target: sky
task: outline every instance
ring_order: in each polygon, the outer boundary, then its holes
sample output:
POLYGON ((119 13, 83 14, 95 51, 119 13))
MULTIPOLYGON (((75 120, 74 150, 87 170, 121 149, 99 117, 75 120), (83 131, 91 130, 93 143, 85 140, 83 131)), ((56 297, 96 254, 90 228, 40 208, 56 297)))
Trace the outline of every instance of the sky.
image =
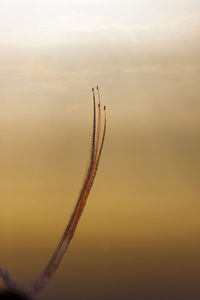
POLYGON ((0 2, 0 191, 1 204, 0 217, 0 267, 6 269, 19 281, 30 281, 38 275, 52 254, 75 205, 87 167, 91 142, 92 110, 92 99, 91 88, 99 84, 102 101, 107 107, 107 134, 101 162, 96 179, 78 228, 61 265, 47 287, 36 299, 101 299, 172 300, 199 299, 200 242, 199 199, 200 144, 199 140, 200 128, 200 66, 200 1, 191 0, 173 1, 169 0, 113 1, 98 0, 88 1, 9 0, 0 2))
POLYGON ((101 34, 108 34, 108 31, 126 31, 143 28, 148 29, 151 27, 168 26, 183 20, 194 16, 198 21, 200 7, 199 0, 194 0, 191 1, 185 0, 174 1, 170 0, 145 0, 137 1, 126 0, 124 1, 118 0, 114 2, 111 0, 96 0, 92 1, 86 0, 74 1, 70 0, 66 1, 62 0, 55 1, 51 0, 34 1, 18 0, 19 1, 8 0, 0 3, 1 43, 5 43, 37 46, 41 45, 67 41, 71 39, 84 39, 84 35, 92 35, 95 40, 96 31, 101 34))

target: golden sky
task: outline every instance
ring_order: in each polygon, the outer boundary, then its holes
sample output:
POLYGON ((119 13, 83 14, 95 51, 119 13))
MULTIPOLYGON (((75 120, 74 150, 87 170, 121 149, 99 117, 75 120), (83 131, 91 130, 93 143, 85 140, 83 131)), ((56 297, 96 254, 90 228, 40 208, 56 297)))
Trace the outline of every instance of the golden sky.
POLYGON ((80 0, 72 1, 14 1, 0 2, 0 100, 0 196, 1 200, 0 219, 0 266, 7 269, 17 279, 22 281, 31 280, 40 272, 50 257, 64 229, 76 201, 89 160, 92 118, 92 101, 91 86, 100 85, 102 101, 107 107, 107 134, 101 162, 95 183, 76 233, 60 267, 47 288, 37 299, 107 299, 168 300, 199 299, 200 242, 199 200, 200 106, 200 54, 200 1, 147 1, 99 1, 80 0))

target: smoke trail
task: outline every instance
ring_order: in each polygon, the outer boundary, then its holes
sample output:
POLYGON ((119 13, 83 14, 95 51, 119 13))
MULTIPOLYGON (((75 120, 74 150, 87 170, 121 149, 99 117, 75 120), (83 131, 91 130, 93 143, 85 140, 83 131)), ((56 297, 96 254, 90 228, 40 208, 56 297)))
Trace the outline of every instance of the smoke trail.
POLYGON ((95 165, 97 157, 99 142, 100 137, 101 121, 101 115, 100 100, 100 91, 98 86, 97 86, 98 102, 98 122, 97 133, 96 146, 95 150, 94 159, 93 165, 95 165))
POLYGON ((94 89, 92 89, 93 97, 93 103, 94 107, 93 109, 94 113, 93 122, 93 134, 92 139, 91 152, 90 165, 88 169, 87 175, 83 184, 83 186, 79 196, 78 200, 66 229, 60 242, 56 250, 48 264, 42 274, 38 277, 34 283, 34 292, 38 292, 39 290, 43 288, 46 283, 47 278, 49 279, 53 274, 59 265, 66 250, 72 238, 79 220, 81 216, 83 209, 85 205, 86 198, 84 196, 85 189, 86 189, 89 181, 92 174, 93 165, 95 149, 95 144, 96 122, 96 105, 95 98, 94 89), (46 279, 45 281, 43 280, 46 279))
POLYGON ((101 156, 104 143, 106 131, 106 108, 104 105, 104 128, 102 138, 100 149, 98 155, 96 163, 95 161, 94 161, 92 173, 92 176, 91 176, 87 187, 85 191, 85 197, 87 198, 89 194, 95 178, 97 171, 99 163, 101 156))
MULTIPOLYGON (((95 177, 101 154, 104 142, 105 135, 106 129, 106 114, 104 121, 104 130, 101 145, 96 164, 95 165, 96 157, 98 150, 98 144, 95 145, 96 119, 96 109, 94 89, 92 89, 93 95, 94 110, 93 131, 91 151, 90 165, 88 169, 87 175, 84 182, 76 205, 67 227, 52 257, 43 272, 37 277, 35 281, 26 286, 22 284, 18 283, 11 278, 7 272, 0 269, 0 276, 4 281, 7 286, 11 286, 25 291, 31 293, 31 294, 36 293, 42 290, 59 265, 66 250, 72 238, 79 220, 83 211, 84 207, 95 177)), ((100 94, 98 94, 99 100, 99 113, 98 126, 97 141, 99 140, 100 132, 100 94)))
POLYGON ((98 87, 97 85, 98 101, 98 121, 97 134, 95 150, 93 163, 91 172, 91 176, 90 176, 88 184, 84 192, 83 198, 85 196, 87 198, 92 185, 92 183, 94 179, 92 181, 94 171, 96 167, 96 163, 98 151, 100 137, 100 133, 101 125, 100 127, 101 121, 101 116, 100 99, 100 92, 98 87))
POLYGON ((95 166, 89 185, 87 189, 87 198, 88 196, 90 191, 93 184, 93 182, 95 178, 97 171, 101 156, 104 143, 106 131, 106 108, 104 105, 104 128, 102 138, 101 144, 97 160, 95 166))
POLYGON ((71 236, 70 240, 71 239, 75 230, 74 225, 75 227, 74 220, 78 212, 78 210, 84 194, 84 192, 88 184, 90 176, 91 176, 92 169, 94 157, 95 147, 95 143, 96 123, 96 103, 95 99, 94 88, 92 88, 93 98, 93 130, 92 139, 91 150, 90 163, 86 177, 83 183, 83 187, 82 188, 77 202, 69 222, 64 233, 60 242, 58 245, 56 250, 44 271, 44 274, 49 277, 51 276, 51 273, 55 271, 64 254, 66 248, 68 244, 66 246, 64 243, 65 240, 69 234, 70 232, 72 236, 71 236), (64 248, 62 252, 62 250, 63 246, 64 248), (72 227, 73 225, 73 229, 72 231, 72 227))

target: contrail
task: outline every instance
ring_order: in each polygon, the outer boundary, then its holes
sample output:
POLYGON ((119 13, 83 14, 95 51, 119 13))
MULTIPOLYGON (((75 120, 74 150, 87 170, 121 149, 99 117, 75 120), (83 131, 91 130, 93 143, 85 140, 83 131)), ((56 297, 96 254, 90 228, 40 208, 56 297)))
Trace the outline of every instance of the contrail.
MULTIPOLYGON (((93 97, 93 103, 94 107, 93 110, 94 114, 93 121, 93 129, 91 151, 90 159, 90 163, 87 174, 85 179, 78 199, 70 220, 62 237, 52 257, 43 271, 32 283, 25 285, 17 282, 10 277, 7 271, 0 270, 0 276, 8 287, 13 287, 27 292, 31 294, 34 294, 42 290, 45 286, 58 267, 70 242, 72 238, 79 220, 82 214, 88 196, 94 180, 101 155, 102 150, 104 142, 106 129, 106 113, 104 120, 104 129, 100 149, 98 154, 98 147, 100 135, 100 119, 101 115, 100 108, 100 95, 99 90, 97 87, 99 101, 98 108, 98 123, 96 143, 95 144, 96 128, 96 109, 95 96, 94 89, 92 89, 93 97)), ((104 110, 105 112, 105 105, 104 110)))
POLYGON ((101 126, 100 127, 101 120, 101 116, 100 99, 100 92, 98 87, 97 85, 98 101, 98 120, 97 131, 97 135, 95 149, 94 157, 92 166, 91 175, 89 178, 89 181, 87 186, 84 192, 86 198, 88 197, 93 181, 96 173, 95 171, 97 159, 99 143, 100 136, 100 132, 101 126))
POLYGON ((95 143, 96 123, 96 104, 95 99, 94 88, 92 89, 93 97, 93 130, 92 139, 91 150, 90 163, 86 177, 83 183, 83 187, 82 188, 77 202, 69 222, 64 233, 60 242, 58 245, 56 250, 48 264, 45 270, 45 273, 48 277, 52 275, 50 274, 55 271, 58 266, 59 262, 62 258, 65 252, 70 240, 72 237, 76 227, 74 220, 76 219, 77 215, 80 210, 80 204, 83 198, 84 192, 86 188, 89 181, 89 179, 91 175, 94 157, 95 147, 95 143), (71 232, 71 238, 67 238, 71 232))
POLYGON ((94 161, 93 164, 97 163, 96 162, 98 150, 100 136, 101 122, 101 114, 100 99, 100 91, 98 86, 95 88, 97 88, 98 100, 98 121, 97 134, 96 145, 94 157, 94 161))
POLYGON ((96 103, 95 99, 94 88, 92 88, 93 98, 93 132, 92 137, 91 152, 90 163, 86 177, 77 202, 69 222, 60 242, 57 247, 57 248, 51 259, 43 272, 43 276, 50 277, 51 277, 57 268, 61 261, 64 254, 75 231, 78 222, 82 213, 85 203, 83 203, 84 197, 84 193, 87 186, 92 173, 92 169, 93 165, 95 148, 95 144, 96 122, 96 103))
POLYGON ((92 186, 94 180, 96 175, 97 171, 101 156, 104 143, 105 139, 106 129, 106 108, 104 105, 104 127, 101 143, 100 149, 99 151, 97 160, 95 166, 92 176, 91 181, 90 179, 90 184, 88 188, 88 192, 87 196, 88 196, 92 186))

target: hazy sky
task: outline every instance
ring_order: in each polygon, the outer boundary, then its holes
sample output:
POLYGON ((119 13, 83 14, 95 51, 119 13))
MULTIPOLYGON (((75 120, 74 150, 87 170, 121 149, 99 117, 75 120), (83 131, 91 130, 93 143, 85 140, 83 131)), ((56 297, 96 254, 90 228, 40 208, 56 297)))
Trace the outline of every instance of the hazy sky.
POLYGON ((200 10, 200 4, 198 0, 179 0, 175 1, 171 0, 126 0, 122 1, 100 0, 93 0, 89 1, 79 0, 60 0, 56 1, 48 0, 9 0, 0 2, 0 28, 1 42, 19 44, 32 44, 36 45, 67 41, 69 39, 74 39, 81 38, 81 35, 102 31, 106 34, 105 30, 125 30, 164 26, 176 23, 192 16, 199 18, 200 10))
POLYGON ((107 106, 108 125, 105 146, 96 180, 78 229, 61 266, 45 291, 38 299, 62 299, 169 300, 199 300, 200 236, 199 202, 200 142, 200 1, 190 0, 94 1, 8 0, 0 2, 0 214, 0 266, 7 269, 20 281, 32 280, 42 269, 50 257, 67 222, 78 195, 89 158, 89 149, 91 141, 92 103, 91 87, 97 84, 101 87, 102 100, 107 106))

